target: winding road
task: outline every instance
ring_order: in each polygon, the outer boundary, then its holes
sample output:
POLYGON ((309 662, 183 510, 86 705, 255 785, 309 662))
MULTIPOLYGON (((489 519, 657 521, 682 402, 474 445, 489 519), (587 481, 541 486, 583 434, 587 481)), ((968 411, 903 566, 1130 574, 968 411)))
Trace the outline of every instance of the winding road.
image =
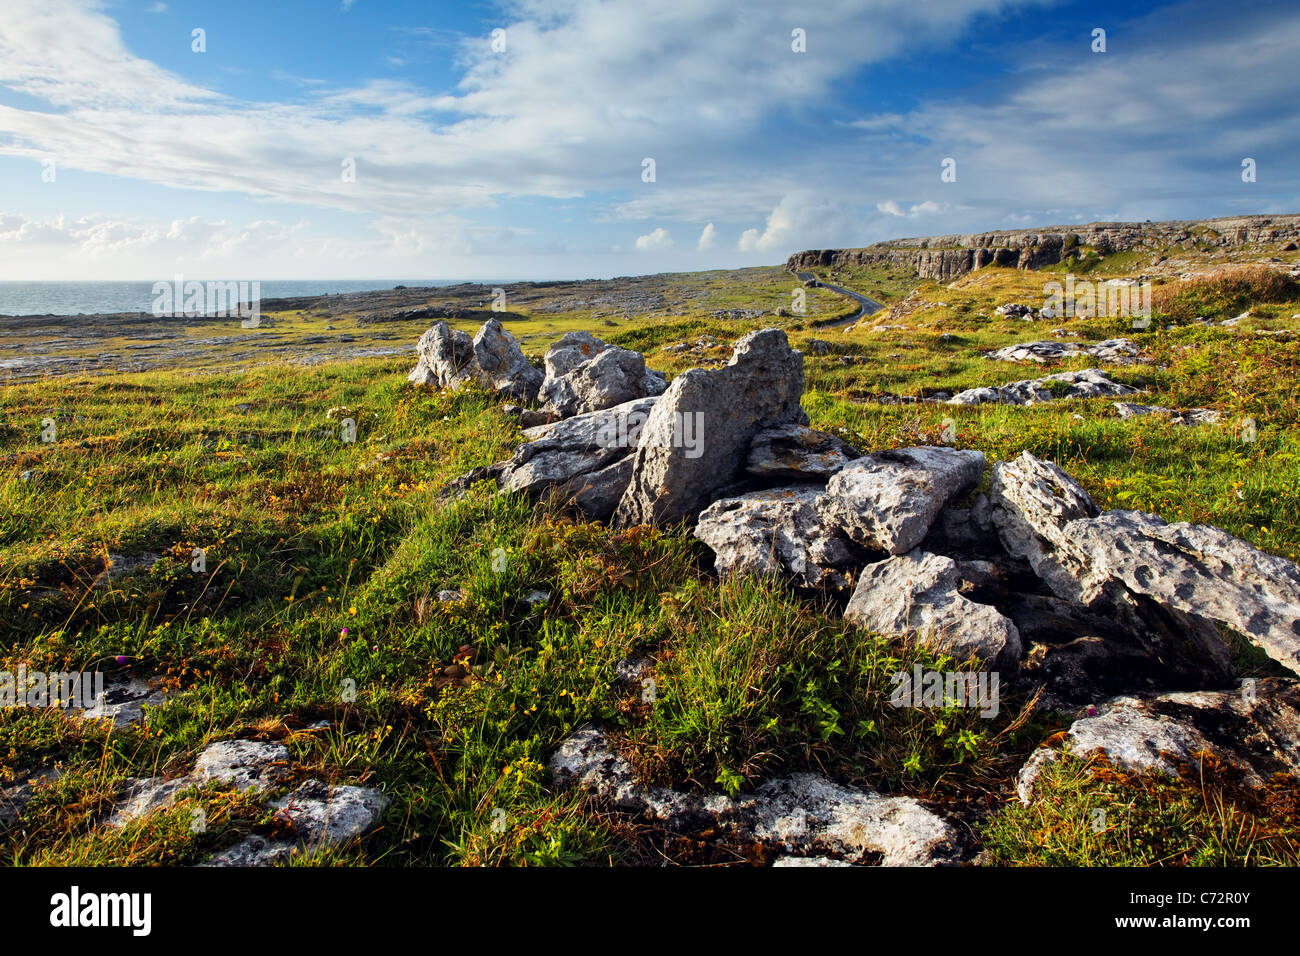
POLYGON ((873 313, 885 307, 883 304, 846 288, 828 283, 818 279, 812 272, 795 272, 796 277, 805 282, 811 281, 817 286, 825 288, 854 300, 861 306, 860 311, 855 315, 843 319, 819 323, 815 323, 815 327, 838 327, 852 324, 873 313))

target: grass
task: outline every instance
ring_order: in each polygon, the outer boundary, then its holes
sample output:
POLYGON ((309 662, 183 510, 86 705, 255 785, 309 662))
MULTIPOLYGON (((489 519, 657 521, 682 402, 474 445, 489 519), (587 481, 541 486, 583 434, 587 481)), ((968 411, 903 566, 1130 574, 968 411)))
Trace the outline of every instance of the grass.
POLYGON ((1029 808, 1014 801, 989 820, 983 834, 985 848, 993 865, 1060 866, 1220 867, 1245 865, 1300 866, 1300 808, 1294 781, 1278 778, 1260 787, 1245 787, 1237 774, 1207 758, 1176 780, 1150 772, 1139 774, 1116 769, 1103 761, 1066 757, 1048 766, 1036 782, 1036 798, 1029 808))
MULTIPOLYGON (((551 790, 545 764, 558 742, 591 719, 612 727, 646 778, 721 793, 739 793, 773 774, 807 767, 884 791, 937 799, 978 814, 1001 799, 1028 751, 1068 723, 1069 716, 1022 712, 1026 701, 1008 700, 992 721, 965 710, 891 709, 889 675, 900 669, 969 667, 847 626, 833 604, 773 581, 713 578, 704 547, 678 528, 617 531, 575 520, 558 501, 532 502, 477 486, 458 502, 437 495, 451 477, 505 457, 521 439, 496 398, 473 388, 454 394, 407 384, 410 357, 374 355, 307 366, 278 360, 232 371, 181 367, 137 373, 55 377, 4 386, 0 402, 0 669, 101 669, 164 678, 172 694, 143 726, 114 730, 49 711, 0 710, 0 786, 53 766, 62 776, 37 788, 17 827, 0 836, 0 863, 186 864, 278 824, 262 802, 212 784, 117 832, 102 822, 125 779, 185 773, 208 742, 235 737, 282 741, 290 751, 293 778, 380 786, 392 801, 380 828, 363 840, 296 859, 300 865, 500 865, 625 864, 651 860, 643 834, 551 790), (656 693, 616 681, 614 664, 631 654, 647 657, 656 693), (109 556, 159 555, 152 566, 114 575, 109 556), (342 441, 342 419, 357 422, 355 441, 342 441), (56 441, 41 441, 43 420, 54 419, 56 441), (206 570, 191 570, 195 548, 205 552, 206 570)), ((813 329, 812 320, 844 310, 840 296, 809 289, 810 315, 746 321, 714 317, 715 310, 776 305, 793 280, 778 270, 673 277, 663 306, 623 319, 590 304, 556 313, 524 301, 514 330, 534 357, 567 328, 589 327, 670 373, 730 356, 662 353, 660 346, 709 334, 723 342, 774 321, 805 353, 811 422, 866 450, 937 441, 945 419, 954 420, 958 443, 997 461, 1027 450, 1065 466, 1105 508, 1122 507, 1221 526, 1268 551, 1294 558, 1300 550, 1300 444, 1296 418, 1300 342, 1255 333, 1295 327, 1296 298, 1250 302, 1252 317, 1234 328, 1189 325, 1162 313, 1146 332, 1115 319, 1061 320, 1087 340, 1129 333, 1150 361, 1111 372, 1148 390, 1144 403, 1219 409, 1224 424, 1182 429, 1154 416, 1120 421, 1105 401, 1066 400, 1029 407, 878 404, 877 394, 923 395, 1092 365, 1071 360, 1049 369, 989 361, 983 352, 1047 330, 992 313, 1002 301, 1033 302, 1047 276, 988 268, 945 286, 911 281, 917 292, 842 282, 890 301, 892 315, 855 329, 813 329), (877 322, 907 327, 872 333, 877 322)), ((1210 798, 1189 789, 1066 764, 1049 776, 1058 800, 1029 812, 1010 804, 994 816, 984 839, 994 863, 1295 862, 1293 790, 1253 796, 1228 781, 1210 798), (1125 830, 1102 842, 1070 821, 1097 801, 1131 806, 1125 830)))

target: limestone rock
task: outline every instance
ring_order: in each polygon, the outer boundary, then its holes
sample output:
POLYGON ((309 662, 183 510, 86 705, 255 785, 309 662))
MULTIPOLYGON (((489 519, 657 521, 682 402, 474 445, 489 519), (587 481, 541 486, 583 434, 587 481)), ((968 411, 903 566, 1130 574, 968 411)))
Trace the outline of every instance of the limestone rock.
POLYGON ((764 575, 789 574, 799 583, 809 587, 843 584, 843 576, 835 570, 849 567, 859 560, 859 549, 848 539, 825 526, 815 504, 824 490, 818 485, 796 485, 751 493, 714 502, 700 516, 693 533, 716 553, 715 568, 721 574, 750 572, 764 575))
POLYGON ((876 452, 849 463, 829 479, 825 494, 817 503, 826 524, 843 530, 848 537, 864 547, 901 555, 921 542, 942 508, 980 481, 985 459, 981 452, 933 446, 925 446, 876 452))
POLYGON ((1080 371, 1064 372, 1037 379, 1019 381, 1000 386, 971 388, 961 392, 947 400, 947 404, 968 405, 989 403, 1023 405, 1065 399, 1118 396, 1135 394, 1138 390, 1133 387, 1114 382, 1100 369, 1088 369, 1080 371))
POLYGON ((846 619, 879 634, 895 636, 916 636, 925 645, 963 661, 973 656, 987 662, 1013 663, 1021 654, 1021 640, 1016 626, 995 608, 970 600, 959 591, 962 577, 953 559, 917 550, 864 567, 844 615, 846 619))
MULTIPOLYGON (((1078 756, 1101 755, 1120 768, 1136 772, 1151 770, 1176 777, 1181 769, 1196 772, 1204 752, 1241 771, 1244 783, 1257 786, 1280 773, 1300 780, 1300 686, 1296 682, 1269 679, 1231 691, 1190 691, 1143 697, 1124 696, 1110 700, 1093 715, 1076 720, 1065 737, 1066 751, 1078 756)), ((1033 754, 1018 776, 1017 791, 1024 804, 1032 801, 1035 781, 1045 765, 1056 758, 1056 751, 1041 749, 1033 754)))
POLYGON ((750 446, 746 467, 747 473, 760 478, 782 480, 817 479, 828 478, 849 462, 861 456, 860 452, 841 440, 824 432, 814 430, 804 425, 791 423, 763 429, 756 434, 750 446))
POLYGON ((417 344, 417 365, 408 376, 408 380, 420 384, 426 384, 457 389, 476 377, 473 341, 467 333, 452 329, 443 321, 436 323, 422 335, 417 344))
POLYGON ((1137 344, 1126 337, 1102 341, 1093 345, 1045 340, 1014 344, 987 353, 986 357, 993 360, 1017 362, 1031 361, 1041 363, 1056 361, 1067 358, 1085 356, 1119 364, 1131 364, 1137 360, 1140 350, 1137 344))
POLYGON ((193 775, 194 779, 201 782, 214 781, 233 784, 238 790, 267 789, 285 775, 284 765, 288 760, 288 751, 283 744, 243 740, 228 740, 210 744, 197 759, 193 775))
POLYGON ((773 328, 748 333, 737 342, 728 365, 717 369, 693 369, 679 375, 654 407, 636 448, 632 480, 616 512, 615 521, 622 526, 693 519, 712 499, 715 492, 733 482, 743 468, 751 441, 762 427, 807 421, 800 404, 804 384, 803 355, 790 347, 784 331, 773 328))
POLYGON ((530 401, 535 400, 544 375, 528 361, 515 337, 504 329, 499 320, 490 319, 480 329, 473 341, 474 359, 479 371, 478 378, 488 387, 516 399, 530 401))
POLYGON ((1176 410, 1161 406, 1147 406, 1126 402, 1117 402, 1113 404, 1122 419, 1152 415, 1168 416, 1174 425, 1189 426, 1216 423, 1220 421, 1220 413, 1211 409, 1197 408, 1185 410, 1176 410))
POLYGON ((851 863, 876 863, 887 866, 920 866, 959 862, 964 849, 962 838, 955 827, 911 797, 892 797, 841 785, 819 774, 798 773, 765 782, 749 794, 734 798, 642 785, 631 765, 613 749, 604 731, 588 725, 565 740, 551 758, 550 770, 557 787, 575 786, 600 803, 651 819, 676 832, 708 830, 725 834, 737 843, 760 842, 794 856, 829 856, 851 863))
POLYGON ((570 487, 574 479, 597 472, 631 454, 658 398, 640 399, 607 409, 574 417, 546 427, 542 436, 521 446, 506 464, 499 477, 500 488, 539 494, 553 487, 570 487))
POLYGON ((1158 517, 1134 511, 1113 511, 1102 514, 1081 487, 1055 465, 1043 462, 1026 452, 1016 459, 993 467, 992 497, 994 520, 1007 553, 1024 558, 1057 595, 1084 605, 1132 606, 1132 597, 1158 605, 1167 614, 1181 615, 1183 637, 1226 675, 1232 673, 1225 648, 1216 636, 1214 624, 1225 626, 1248 638, 1285 667, 1300 673, 1300 569, 1291 561, 1267 554, 1215 527, 1184 523, 1168 524, 1158 517))

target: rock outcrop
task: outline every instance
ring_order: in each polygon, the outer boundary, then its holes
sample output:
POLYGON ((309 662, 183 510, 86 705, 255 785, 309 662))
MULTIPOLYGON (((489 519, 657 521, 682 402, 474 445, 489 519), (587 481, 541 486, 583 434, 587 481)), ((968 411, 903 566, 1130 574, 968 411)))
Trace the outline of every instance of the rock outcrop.
POLYGON ((629 465, 610 469, 631 454, 657 400, 651 396, 599 411, 573 417, 551 425, 541 426, 539 436, 519 448, 497 474, 501 489, 539 495, 554 488, 572 494, 586 494, 589 504, 600 503, 596 517, 609 517, 633 474, 629 465))
POLYGON ((921 643, 961 661, 974 657, 986 662, 1015 666, 1022 652, 1019 632, 1014 623, 995 608, 972 600, 961 593, 962 576, 955 560, 916 549, 904 555, 892 557, 864 568, 844 614, 845 618, 879 634, 917 638, 921 643))
POLYGON ((1019 362, 1029 361, 1044 363, 1068 358, 1084 356, 1118 364, 1131 364, 1137 360, 1140 350, 1136 343, 1124 338, 1104 340, 1093 345, 1074 344, 1051 340, 1043 340, 1011 345, 986 353, 986 357, 992 360, 1019 362))
MULTIPOLYGON (((1064 738, 1065 752, 1082 757, 1100 756, 1121 769, 1132 771, 1155 771, 1172 777, 1188 771, 1195 776, 1205 755, 1238 770, 1247 784, 1257 786, 1280 773, 1300 780, 1300 683, 1270 679, 1245 683, 1241 689, 1229 691, 1198 691, 1155 695, 1141 698, 1126 696, 1107 701, 1091 715, 1075 721, 1064 738)), ((1017 777, 1017 793, 1027 806, 1034 798, 1035 782, 1045 766, 1059 757, 1059 750, 1044 748, 1035 752, 1017 777)))
POLYGON ((765 428, 756 434, 750 445, 746 466, 748 474, 760 479, 789 480, 826 479, 862 454, 845 442, 829 434, 812 429, 804 425, 792 423, 765 428))
POLYGON ((426 331, 417 344, 417 365, 408 376, 408 381, 458 389, 473 381, 516 400, 531 401, 535 399, 543 379, 543 373, 529 363, 518 342, 495 318, 483 325, 472 340, 467 333, 450 328, 441 321, 426 331))
POLYGON ((784 574, 805 586, 840 585, 845 581, 840 571, 863 563, 862 551, 840 531, 824 522, 817 505, 825 490, 820 485, 796 485, 754 492, 716 501, 701 514, 694 531, 695 536, 711 548, 715 555, 715 569, 721 574, 750 572, 765 575, 784 574))
POLYGON ((817 505, 828 524, 844 528, 848 537, 863 547, 896 555, 906 553, 922 541, 941 509, 978 482, 984 469, 984 457, 980 452, 930 446, 877 452, 851 462, 831 477, 825 495, 817 505))
POLYGON ((647 368, 643 357, 639 352, 608 345, 585 331, 568 334, 549 350, 545 358, 546 375, 538 394, 548 410, 562 418, 604 409, 649 396, 660 395, 667 387, 667 381, 661 374, 647 368))
POLYGON ((1017 405, 1025 405, 1062 399, 1109 397, 1136 394, 1138 389, 1111 380, 1105 372, 1099 369, 1088 369, 1079 371, 1062 372, 1037 379, 1016 381, 1002 386, 980 387, 965 390, 947 399, 947 404, 970 405, 991 403, 1017 405))
POLYGON ((728 365, 719 369, 693 369, 678 376, 656 404, 638 439, 631 482, 615 513, 614 520, 622 526, 693 520, 719 491, 735 481, 742 473, 753 437, 764 427, 808 422, 800 404, 804 385, 803 356, 789 346, 785 333, 779 329, 765 329, 744 335, 736 344, 728 365))
POLYGON ((1164 615, 1190 646, 1190 657, 1215 664, 1224 675, 1231 673, 1227 654, 1216 628, 1226 626, 1254 643, 1289 669, 1300 672, 1300 570, 1291 561, 1263 553, 1218 528, 1184 523, 1169 525, 1156 516, 1134 511, 1101 512, 1082 488, 1058 467, 1025 453, 1015 460, 994 465, 990 501, 1003 546, 1010 555, 1025 559, 1058 596, 1078 604, 1113 608, 1120 613, 1142 613, 1147 620, 1164 615))
POLYGON ((1300 239, 1300 215, 1232 217, 1194 221, 1139 222, 1101 222, 1072 226, 1052 226, 1029 230, 1011 230, 969 234, 898 239, 859 249, 813 250, 793 254, 786 264, 791 271, 881 264, 913 271, 919 277, 945 283, 990 264, 1032 270, 1076 257, 1085 246, 1103 255, 1122 251, 1176 247, 1203 249, 1207 247, 1227 248, 1300 239))
POLYGON ((883 795, 838 784, 819 774, 800 773, 764 782, 750 794, 732 798, 643 785, 632 766, 613 749, 605 732, 589 725, 565 740, 551 758, 549 768, 558 788, 576 787, 598 805, 651 819, 676 832, 724 831, 736 842, 757 843, 792 856, 832 856, 844 862, 890 866, 922 866, 962 862, 966 846, 957 828, 913 798, 883 795))

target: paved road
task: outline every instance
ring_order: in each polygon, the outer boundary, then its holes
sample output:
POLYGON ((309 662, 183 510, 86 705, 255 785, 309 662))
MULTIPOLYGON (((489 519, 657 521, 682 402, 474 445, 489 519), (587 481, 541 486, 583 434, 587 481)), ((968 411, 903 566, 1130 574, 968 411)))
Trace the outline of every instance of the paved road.
POLYGON ((846 288, 828 283, 820 280, 811 272, 795 272, 796 276, 803 281, 812 280, 817 285, 850 298, 860 304, 861 310, 855 315, 841 320, 823 323, 816 323, 817 327, 838 327, 852 324, 867 316, 885 307, 883 304, 846 288))

